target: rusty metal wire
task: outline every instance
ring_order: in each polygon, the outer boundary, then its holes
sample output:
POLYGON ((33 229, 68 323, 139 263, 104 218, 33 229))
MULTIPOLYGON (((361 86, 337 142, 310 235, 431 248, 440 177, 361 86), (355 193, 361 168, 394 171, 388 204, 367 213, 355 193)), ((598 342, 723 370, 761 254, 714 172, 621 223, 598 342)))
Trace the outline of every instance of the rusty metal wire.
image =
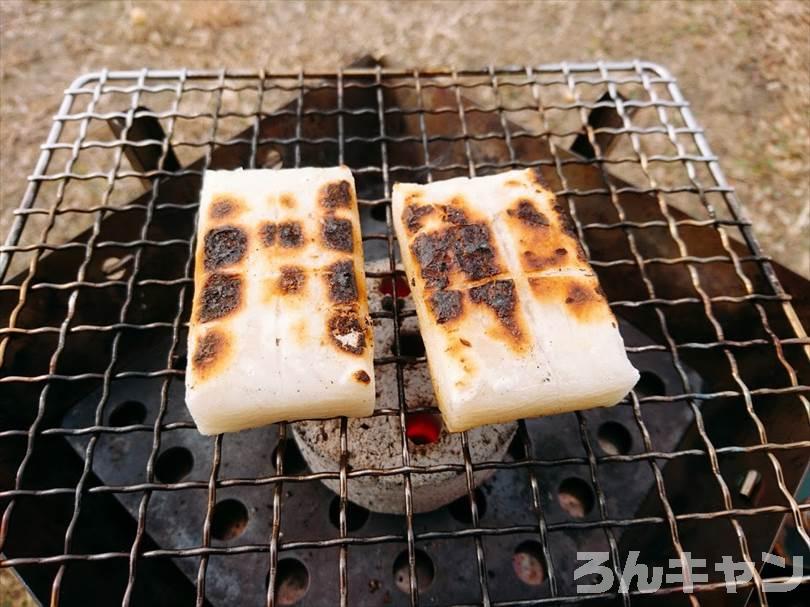
MULTIPOLYGON (((605 533, 613 572, 623 568, 616 530, 665 524, 674 554, 686 562, 681 525, 694 521, 728 521, 753 580, 735 584, 754 593, 760 604, 768 604, 756 555, 750 553, 742 521, 767 515, 787 515, 810 549, 806 519, 810 505, 797 502, 785 482, 779 453, 810 452, 810 440, 773 442, 754 404, 754 397, 790 394, 801 402, 806 416, 795 423, 810 424, 810 386, 802 383, 785 349, 810 353, 810 343, 766 255, 762 254, 739 204, 674 78, 661 66, 638 61, 463 70, 346 69, 333 73, 291 73, 184 71, 101 72, 80 77, 68 87, 5 244, 0 249, 0 279, 4 278, 15 255, 29 261, 23 280, 0 285, 0 294, 17 298, 6 327, 0 327, 0 366, 10 340, 50 334, 57 340, 46 373, 0 376, 0 385, 32 384, 39 387, 36 415, 28 428, 0 429, 0 440, 25 440, 26 447, 10 488, 1 491, 0 553, 14 524, 18 500, 63 495, 74 499, 61 554, 5 558, 0 567, 59 565, 51 583, 50 604, 59 604, 65 568, 71 563, 126 560, 129 577, 120 604, 131 605, 139 564, 148 559, 197 558, 196 606, 206 605, 206 579, 210 557, 252 553, 267 554, 267 606, 276 605, 279 556, 288 550, 338 548, 338 584, 340 606, 350 605, 349 546, 400 542, 407 546, 410 606, 420 604, 416 546, 431 540, 473 539, 481 605, 575 604, 593 598, 563 594, 550 545, 554 531, 595 529, 605 533), (269 145, 292 147, 292 166, 302 166, 302 147, 336 145, 338 162, 345 163, 348 147, 359 143, 379 149, 379 164, 351 167, 357 175, 373 176, 381 182, 382 195, 360 200, 361 206, 385 208, 385 233, 363 234, 363 242, 380 241, 387 249, 389 271, 368 273, 394 282, 398 275, 390 203, 391 186, 398 171, 416 171, 432 182, 449 174, 474 176, 517 167, 550 167, 562 184, 556 194, 568 207, 587 253, 590 231, 623 232, 632 255, 628 258, 590 261, 595 268, 637 267, 645 298, 610 301, 614 310, 649 308, 663 339, 653 345, 627 347, 632 354, 653 351, 669 354, 683 387, 678 394, 644 395, 634 391, 620 406, 630 408, 643 442, 642 453, 603 455, 594 448, 586 416, 576 414, 584 457, 539 458, 533 455, 532 439, 523 421, 518 430, 523 455, 513 461, 473 462, 466 433, 462 433, 462 462, 429 466, 413 466, 405 422, 405 364, 425 359, 379 355, 374 364, 396 366, 398 406, 378 408, 375 413, 399 418, 402 465, 391 468, 349 468, 347 420, 340 420, 340 467, 327 473, 294 473, 283 470, 289 427, 279 423, 274 475, 245 478, 220 478, 223 438, 212 440, 212 466, 206 481, 161 482, 153 472, 164 434, 194 427, 192 423, 165 421, 169 387, 184 376, 173 364, 187 323, 186 299, 192 285, 194 238, 162 240, 149 237, 154 215, 168 209, 196 214, 196 200, 157 201, 161 179, 203 174, 221 146, 249 145, 249 168, 258 166, 259 149, 269 145), (547 595, 527 600, 499 601, 490 590, 485 537, 531 533, 541 544, 548 584, 547 595), (264 543, 212 546, 212 515, 218 492, 231 486, 273 486, 272 532, 264 543), (287 541, 281 531, 285 483, 337 479, 340 488, 338 538, 287 541), (134 541, 129 550, 79 554, 72 552, 73 537, 88 495, 139 495, 134 541), (143 548, 146 520, 153 492, 206 490, 207 506, 198 546, 184 549, 143 548), (349 481, 358 477, 402 476, 405 508, 402 534, 357 537, 347 526, 349 481), (414 524, 412 475, 451 471, 465 476, 471 526, 460 530, 418 530, 414 524), (534 524, 483 526, 474 495, 476 471, 514 468, 527 470, 534 524), (537 470, 562 465, 586 466, 596 499, 597 520, 548 522, 537 470), (131 436, 152 433, 144 483, 87 486, 97 443, 105 435, 131 436), (84 453, 84 469, 75 486, 25 487, 26 473, 42 436, 89 437, 84 453), (607 464, 647 462, 663 517, 609 513, 603 481, 607 464), (722 456, 764 453, 784 504, 736 508, 718 462, 722 456), (706 462, 722 499, 722 508, 676 514, 664 483, 663 465, 686 457, 706 462), (160 410, 153 424, 104 425, 111 382, 132 377, 160 379, 160 410), (42 426, 49 394, 61 382, 99 381, 102 389, 92 424, 79 428, 42 426), (688 403, 701 441, 698 448, 666 450, 655 449, 641 411, 667 403, 688 403), (731 398, 740 401, 739 413, 756 428, 755 444, 716 445, 706 429, 701 403, 731 398), (113 337, 109 361, 103 372, 58 373, 68 336, 109 332, 113 337), (129 331, 171 333, 167 358, 157 370, 130 370, 120 365, 122 337, 129 331), (703 393, 694 386, 682 358, 686 352, 721 352, 735 388, 703 393), (125 290, 116 323, 76 324, 73 316, 82 293, 113 287, 125 290), (143 324, 128 320, 134 292, 145 287, 177 288, 174 316, 143 324), (771 348, 788 379, 769 386, 748 386, 738 364, 739 353, 753 347, 771 348), (32 293, 43 291, 67 292, 68 310, 51 325, 28 327, 19 320, 32 293), (666 312, 686 305, 699 306, 712 332, 705 340, 677 342, 666 312), (184 259, 184 276, 168 279, 140 277, 141 257, 148 248, 161 248, 184 259), (77 273, 59 282, 36 281, 39 266, 47 252, 74 250, 81 258, 77 273), (92 255, 107 248, 131 252, 126 278, 91 279, 87 274, 92 255), (102 221, 116 213, 142 211, 139 239, 125 242, 99 240, 102 221), (750 306, 761 324, 745 337, 728 336, 716 312, 723 305, 750 306), (657 292, 649 268, 684 268, 694 295, 674 298, 657 292), (48 238, 60 217, 92 217, 91 235, 85 242, 51 243, 48 238), (711 264, 731 265, 742 294, 711 294, 698 269, 711 264), (619 221, 586 223, 577 216, 577 200, 596 195, 607 196, 619 221), (665 230, 678 252, 673 256, 647 256, 636 240, 640 230, 665 230), (628 217, 620 196, 626 194, 651 195, 662 219, 638 221, 628 217), (722 242, 723 254, 705 255, 690 250, 682 233, 690 229, 712 230, 722 242), (151 184, 147 204, 116 204, 113 198, 122 181, 133 177, 151 184), (565 167, 582 164, 597 168, 602 184, 582 190, 567 182, 565 167), (126 169, 125 149, 156 147, 161 151, 155 169, 126 169), (202 168, 165 168, 172 146, 204 151, 202 168), (127 139, 133 124, 142 117, 158 118, 167 130, 162 139, 127 139), (666 197, 684 193, 703 210, 706 218, 673 217, 666 197), (260 137, 261 120, 295 117, 295 133, 288 137, 260 137), (312 117, 337 119, 337 137, 304 136, 303 120, 312 117), (89 205, 71 204, 66 189, 90 182, 104 184, 100 195, 89 205), (405 144, 419 145, 424 162, 405 165, 389 163, 391 148, 405 144), (595 153, 591 159, 561 154, 564 140, 583 133, 595 153), (91 123, 113 119, 124 121, 120 135, 104 140, 90 138, 91 123), (400 137, 386 132, 389 119, 409 116, 418 119, 418 134, 400 137), (516 152, 517 140, 531 139, 548 150, 549 159, 527 161, 516 152), (593 127, 588 120, 590 110, 612 108, 621 120, 621 127, 593 127), (305 93, 327 90, 336 93, 334 109, 305 108, 305 93), (373 91, 376 107, 346 108, 343 96, 352 89, 373 91), (624 156, 610 156, 600 143, 602 135, 623 135, 631 146, 624 156), (618 185, 608 172, 628 164, 638 170, 646 183, 618 185), (459 134, 432 134, 428 118, 444 115, 459 121, 459 134), (347 132, 346 119, 360 116, 377 120, 378 132, 368 135, 347 132), (255 93, 255 107, 245 110, 223 109, 225 94, 255 93), (475 133, 467 124, 477 113, 497 116, 501 129, 475 133), (386 102, 388 92, 402 89, 416 93, 417 108, 396 107, 386 102), (211 127, 204 136, 187 138, 177 132, 179 121, 208 121, 211 127), (110 171, 85 169, 78 160, 87 152, 111 156, 110 171), (434 152, 433 144, 463 145, 465 162, 449 162, 434 152), (448 91, 457 100, 455 106, 427 107, 424 96, 432 90, 448 91), (505 158, 478 158, 475 145, 493 141, 505 145, 505 158), (254 126, 250 138, 220 133, 226 118, 254 126), (181 111, 181 101, 189 94, 205 95, 213 106, 199 111, 181 111), (143 109, 142 95, 167 94, 172 100, 162 112, 143 109), (655 165, 680 168, 688 178, 672 184, 660 182, 655 165), (767 304, 780 308, 794 333, 777 335, 767 304), (129 110, 99 111, 99 104, 112 94, 129 98, 129 110), (275 94, 291 94, 292 104, 283 109, 266 110, 265 98, 275 94), (514 113, 532 113, 538 128, 515 128, 508 117, 514 113), (768 290, 756 289, 744 264, 755 266, 766 276, 768 290), (24 242, 27 221, 39 218, 45 222, 41 232, 24 242), (470 103, 464 95, 485 88, 494 102, 470 103), (646 136, 663 136, 670 149, 648 151, 646 136), (633 110, 653 111, 657 124, 634 123, 633 110), (645 92, 644 98, 626 99, 618 89, 627 84, 645 92), (509 91, 529 92, 529 102, 508 104, 509 91), (70 153, 63 167, 51 168, 51 161, 61 152, 70 153), (731 233, 745 241, 745 255, 732 246, 731 233), (589 99, 595 89, 607 89, 607 98, 589 99), (43 199, 40 188, 55 185, 55 193, 43 199), (564 98, 548 98, 551 89, 564 90, 564 98), (63 132, 77 128, 76 137, 63 141, 63 132), (560 122, 559 115, 573 116, 573 125, 560 122)), ((415 313, 395 307, 389 312, 375 312, 372 317, 392 320, 398 353, 401 321, 415 313)), ((623 587, 606 595, 629 606, 641 591, 623 587)), ((692 602, 724 585, 696 582, 692 602)), ((655 593, 664 597, 683 590, 669 585, 655 593)), ((431 406, 409 411, 436 411, 431 406)))

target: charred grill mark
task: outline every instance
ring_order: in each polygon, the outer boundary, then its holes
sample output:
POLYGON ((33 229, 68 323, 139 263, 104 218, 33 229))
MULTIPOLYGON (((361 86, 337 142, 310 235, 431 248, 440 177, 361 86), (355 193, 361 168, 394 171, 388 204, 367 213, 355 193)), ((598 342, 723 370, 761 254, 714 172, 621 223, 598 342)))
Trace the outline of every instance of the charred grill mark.
POLYGON ((448 205, 442 207, 443 217, 443 221, 456 225, 466 225, 469 221, 463 207, 465 203, 463 199, 459 197, 454 197, 448 205))
POLYGON ((335 262, 327 268, 326 279, 329 289, 330 297, 333 302, 342 304, 355 302, 358 298, 358 292, 355 277, 354 262, 349 260, 335 262))
POLYGON ((582 305, 597 299, 594 295, 598 295, 597 289, 590 289, 578 283, 573 282, 569 285, 565 302, 565 304, 582 305))
POLYGON ((423 205, 409 204, 403 211, 402 216, 402 220, 409 233, 414 233, 423 227, 420 219, 433 213, 435 208, 431 205, 423 205))
POLYGON ((213 273, 206 278, 200 298, 198 320, 203 323, 218 319, 228 315, 240 306, 242 297, 242 280, 240 276, 222 273, 213 273))
POLYGON ((575 251, 576 259, 582 264, 587 267, 588 271, 591 271, 588 258, 586 255, 582 245, 579 240, 574 240, 573 247, 574 245, 575 251))
POLYGON ((302 268, 295 266, 282 266, 281 273, 278 283, 280 292, 284 294, 294 294, 301 291, 306 281, 306 276, 302 268))
POLYGON ((456 226, 428 234, 421 234, 414 239, 411 249, 420 266, 421 274, 428 288, 445 289, 449 283, 449 274, 455 265, 471 280, 478 280, 498 274, 502 271, 497 262, 495 252, 492 245, 492 238, 489 228, 482 224, 470 224, 468 225, 456 226))
POLYGON ((247 236, 243 230, 234 226, 225 226, 216 228, 207 232, 204 238, 204 267, 208 272, 237 263, 243 258, 247 247, 247 236))
POLYGON ((604 319, 613 318, 601 289, 595 279, 589 280, 568 280, 565 296, 565 303, 575 317, 583 321, 594 321, 600 318, 604 319))
POLYGON ((338 312, 331 317, 328 322, 328 327, 330 336, 334 344, 343 351, 358 355, 363 353, 366 345, 366 340, 365 331, 356 313, 354 312, 338 312))
POLYGON ((529 283, 536 299, 542 302, 548 302, 565 307, 568 314, 580 321, 591 322, 614 320, 611 311, 595 277, 534 277, 529 279, 529 283))
POLYGON ((216 220, 223 219, 234 214, 241 205, 235 200, 229 197, 217 197, 212 203, 209 213, 209 218, 216 220))
POLYGON ((535 189, 539 191, 544 190, 549 190, 550 187, 539 168, 535 168, 537 167, 528 170, 528 175, 529 181, 535 185, 535 189))
POLYGON ((507 210, 507 214, 514 216, 524 223, 533 227, 547 227, 551 224, 548 219, 544 214, 537 210, 533 203, 527 199, 520 199, 514 207, 507 210))
POLYGON ((352 190, 351 185, 347 180, 342 180, 337 182, 327 183, 321 189, 319 196, 319 201, 322 206, 329 209, 349 207, 352 201, 352 190))
POLYGON ((354 377, 359 383, 369 384, 371 380, 367 372, 363 370, 360 370, 354 373, 354 377))
POLYGON ((278 224, 278 232, 279 244, 285 248, 296 248, 303 245, 303 230, 300 222, 290 221, 292 222, 283 222, 278 224))
POLYGON ((532 251, 528 250, 523 252, 524 262, 525 260, 525 266, 530 270, 538 270, 544 268, 548 263, 548 259, 537 255, 532 251))
POLYGON ((495 253, 492 246, 492 238, 489 228, 482 224, 471 224, 455 228, 453 247, 456 259, 462 271, 472 280, 477 280, 498 274, 501 270, 496 263, 495 253))
POLYGON ((568 214, 568 210, 560 203, 554 203, 553 208, 559 219, 560 230, 573 238, 577 238, 577 234, 573 223, 568 214))
POLYGON ((512 232, 517 239, 520 247, 521 262, 526 270, 534 271, 552 268, 587 266, 587 261, 577 234, 565 208, 560 203, 554 203, 548 212, 540 212, 532 198, 519 198, 506 212, 510 218, 512 232))
POLYGON ((459 338, 460 343, 467 347, 471 347, 471 343, 466 339, 463 338, 459 338))
POLYGON ((516 313, 517 300, 513 281, 509 279, 490 282, 470 289, 470 298, 475 303, 485 304, 493 310, 501 323, 506 327, 513 336, 520 336, 521 332, 516 321, 516 313))
POLYGON ((351 220, 331 217, 327 217, 322 224, 322 229, 321 233, 324 244, 328 248, 345 252, 351 252, 353 249, 353 230, 351 220))
POLYGON ((265 222, 260 225, 259 234, 262 244, 266 247, 270 247, 275 244, 277 232, 277 226, 271 222, 265 222))
POLYGON ((567 250, 564 248, 558 248, 553 251, 551 255, 545 256, 538 255, 531 251, 524 251, 523 254, 525 260, 525 264, 528 270, 533 271, 544 269, 560 265, 567 254, 567 250))
POLYGON ((454 290, 441 290, 434 293, 429 297, 428 302, 438 324, 443 324, 452 320, 460 316, 462 312, 462 292, 454 290))
POLYGON ((449 284, 448 274, 452 263, 450 255, 450 245, 448 236, 446 232, 437 232, 429 234, 421 234, 415 238, 411 246, 411 250, 419 263, 422 277, 428 288, 443 289, 449 284))
POLYGON ((226 200, 221 200, 213 203, 210 210, 210 217, 213 219, 219 219, 227 217, 231 213, 233 209, 233 205, 230 201, 226 200))
POLYGON ((215 329, 207 332, 198 340, 196 348, 192 358, 192 368, 199 373, 204 372, 212 367, 226 355, 228 347, 228 339, 225 333, 215 329))
POLYGON ((279 202, 283 207, 290 208, 294 208, 296 205, 296 199, 292 194, 288 193, 282 193, 279 198, 279 202))

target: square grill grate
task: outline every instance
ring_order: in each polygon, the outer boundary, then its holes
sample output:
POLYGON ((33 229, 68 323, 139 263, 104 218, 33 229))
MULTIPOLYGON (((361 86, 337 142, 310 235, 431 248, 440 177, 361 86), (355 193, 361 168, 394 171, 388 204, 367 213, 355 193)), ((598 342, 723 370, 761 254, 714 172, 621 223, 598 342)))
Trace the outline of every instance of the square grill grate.
POLYGON ((462 605, 609 604, 782 604, 810 586, 810 568, 799 572, 792 594, 766 593, 767 584, 788 581, 795 555, 810 552, 808 496, 794 498, 810 454, 810 342, 769 258, 761 252, 737 200, 674 78, 662 66, 636 61, 459 70, 398 70, 367 63, 333 73, 197 71, 101 72, 80 77, 66 90, 0 258, 0 447, 0 567, 15 567, 38 598, 52 604, 462 605), (332 471, 313 474, 299 461, 288 424, 210 439, 197 434, 183 404, 183 370, 192 281, 197 195, 206 168, 327 166, 346 163, 356 175, 368 276, 396 290, 397 260, 389 206, 392 183, 482 175, 518 167, 537 167, 571 212, 579 237, 621 323, 631 359, 644 373, 638 387, 616 408, 522 421, 504 461, 474 461, 466 432, 458 462, 427 467, 412 464, 415 446, 405 434, 406 410, 434 412, 434 407, 408 405, 405 378, 425 363, 423 352, 407 352, 400 324, 416 315, 410 302, 371 310, 375 325, 392 325, 395 347, 377 354, 375 365, 396 367, 397 402, 377 404, 376 415, 398 418, 402 462, 393 468, 354 468, 350 462, 354 441, 345 419, 338 420, 342 463, 332 471), (576 550, 604 550, 609 570, 620 572, 634 549, 648 565, 706 558, 708 578, 684 595, 684 583, 668 581, 656 593, 616 584, 600 594, 575 593, 576 550), (465 475, 468 496, 437 513, 414 515, 411 478, 432 471, 465 475), (376 476, 401 477, 405 516, 368 514, 349 502, 353 480, 376 476), (728 554, 752 575, 730 585, 712 568, 728 554), (787 569, 762 564, 767 550, 787 558, 787 569), (494 478, 476 490, 473 474, 496 469, 494 478), (335 500, 319 482, 337 480, 341 492, 335 500))

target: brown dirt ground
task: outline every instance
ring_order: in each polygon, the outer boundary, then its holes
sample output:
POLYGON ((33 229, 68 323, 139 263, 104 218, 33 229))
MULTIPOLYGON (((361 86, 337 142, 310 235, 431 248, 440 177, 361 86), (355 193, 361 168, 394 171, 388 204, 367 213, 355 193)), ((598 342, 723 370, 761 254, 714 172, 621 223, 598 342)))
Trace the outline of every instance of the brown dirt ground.
POLYGON ((769 2, 437 2, 394 3, 246 2, 22 2, 13 0, 0 3, 2 26, 0 124, 0 233, 6 234, 12 209, 17 205, 63 89, 76 74, 100 68, 197 67, 336 68, 363 53, 384 54, 394 64, 405 66, 519 64, 595 58, 616 59, 638 57, 662 63, 676 75, 724 168, 744 204, 767 253, 807 276, 810 271, 810 4, 797 1, 769 2))
MULTIPOLYGON (((78 74, 102 68, 128 69, 144 67, 213 67, 334 69, 365 53, 385 55, 392 64, 405 66, 534 64, 570 60, 643 58, 664 64, 676 75, 729 179, 747 209, 767 254, 810 277, 810 3, 795 1, 767 2, 433 2, 277 3, 237 2, 43 2, 4 0, 0 7, 0 236, 4 236, 65 86, 78 74)), ((6 572, 0 572, 0 607, 30 604, 6 572)))

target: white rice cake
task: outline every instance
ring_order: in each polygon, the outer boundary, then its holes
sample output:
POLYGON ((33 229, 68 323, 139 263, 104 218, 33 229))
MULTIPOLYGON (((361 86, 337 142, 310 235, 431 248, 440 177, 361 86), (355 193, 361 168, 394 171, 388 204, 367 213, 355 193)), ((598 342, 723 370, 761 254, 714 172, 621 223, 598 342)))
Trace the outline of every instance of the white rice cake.
POLYGON ((486 424, 615 404, 631 390, 640 375, 628 360, 617 324, 571 226, 569 218, 534 170, 521 170, 473 179, 459 178, 423 185, 399 183, 394 186, 392 203, 395 228, 407 276, 410 281, 437 401, 449 431, 459 431, 486 424))
POLYGON ((189 330, 186 402, 201 434, 211 434, 246 429, 283 420, 371 415, 374 405, 373 341, 370 330, 358 209, 353 178, 348 167, 277 170, 206 171, 201 192, 195 267, 195 294, 189 330))

